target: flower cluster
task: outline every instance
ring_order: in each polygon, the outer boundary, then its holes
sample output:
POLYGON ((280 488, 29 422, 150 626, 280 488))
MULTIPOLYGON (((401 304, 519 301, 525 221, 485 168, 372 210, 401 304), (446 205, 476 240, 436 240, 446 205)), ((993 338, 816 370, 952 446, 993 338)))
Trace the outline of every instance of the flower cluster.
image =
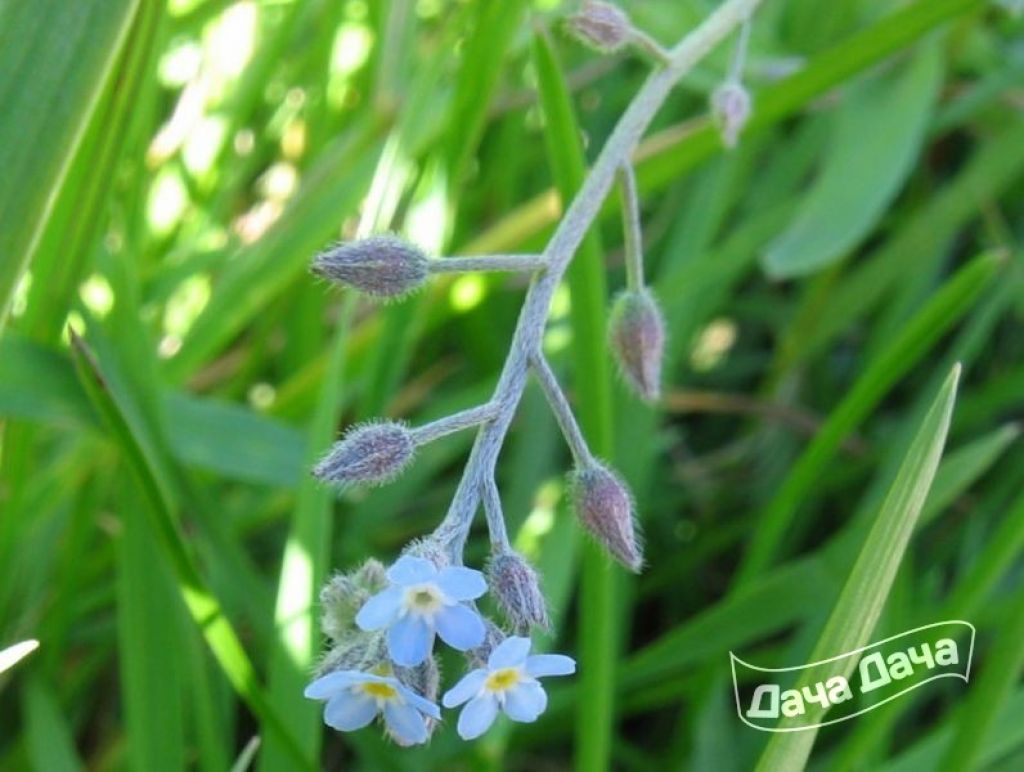
POLYGON ((439 678, 433 651, 436 636, 453 648, 477 659, 486 657, 486 667, 473 669, 443 696, 443 705, 450 708, 466 703, 459 717, 458 732, 465 740, 476 738, 489 728, 500 709, 514 721, 533 722, 544 710, 548 700, 538 678, 573 673, 576 663, 566 655, 529 655, 530 638, 503 636, 492 623, 489 627, 471 603, 488 591, 483 573, 463 566, 440 566, 425 558, 406 553, 380 576, 380 564, 372 560, 350 575, 335 576, 320 598, 324 608, 323 629, 336 645, 324 658, 319 676, 304 690, 307 698, 325 701, 324 723, 342 732, 361 729, 381 715, 387 734, 402 746, 426 743, 441 715, 436 703, 439 678), (353 616, 353 599, 360 605, 353 616), (375 592, 367 597, 368 584, 375 592))
MULTIPOLYGON (((578 522, 610 556, 632 572, 641 570, 643 557, 632 494, 619 474, 591 451, 557 376, 542 351, 543 331, 557 286, 617 178, 622 197, 626 286, 610 306, 608 346, 628 387, 640 398, 653 403, 660 399, 665 342, 664 318, 654 293, 645 281, 640 202, 630 157, 664 97, 663 83, 676 81, 739 23, 743 26, 729 81, 738 83, 749 32, 748 14, 759 0, 727 0, 685 41, 669 51, 633 25, 626 13, 603 0, 585 0, 566 28, 582 42, 602 53, 628 49, 643 53, 664 69, 649 81, 597 160, 542 254, 433 257, 396 235, 380 235, 330 247, 313 260, 313 273, 377 300, 390 301, 419 289, 435 274, 471 271, 506 271, 533 275, 496 391, 488 402, 420 426, 381 419, 354 427, 329 449, 312 471, 319 480, 339 488, 387 483, 411 465, 420 446, 459 430, 476 428, 476 442, 446 516, 432 533, 408 546, 390 568, 370 559, 351 573, 334 576, 321 592, 322 630, 331 643, 305 696, 324 702, 324 722, 341 731, 360 729, 380 716, 385 732, 400 746, 426 743, 441 719, 440 707, 460 709, 456 731, 467 741, 485 733, 501 712, 514 722, 535 722, 548 705, 541 678, 574 674, 576 666, 570 656, 531 653, 531 628, 549 628, 548 608, 537 571, 510 543, 495 475, 497 457, 530 374, 540 384, 575 461, 568 487, 578 522), (492 549, 485 573, 463 565, 465 544, 479 509, 484 511, 492 549), (444 695, 434 650, 437 639, 465 655, 469 670, 444 695), (505 628, 482 615, 475 603, 489 594, 505 628)), ((748 116, 751 103, 733 89, 716 96, 713 107, 727 143, 734 142, 748 116)))

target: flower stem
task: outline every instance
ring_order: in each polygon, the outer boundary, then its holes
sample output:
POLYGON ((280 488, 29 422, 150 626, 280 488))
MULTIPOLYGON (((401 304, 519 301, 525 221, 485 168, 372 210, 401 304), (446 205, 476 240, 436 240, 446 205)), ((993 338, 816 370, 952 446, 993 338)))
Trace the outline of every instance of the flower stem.
POLYGON ((531 361, 538 381, 549 403, 578 467, 591 465, 594 459, 568 401, 546 359, 541 353, 536 353, 531 361))
POLYGON ((542 255, 524 254, 522 255, 497 255, 437 258, 430 261, 429 266, 429 271, 434 274, 449 273, 458 273, 479 271, 532 272, 542 270, 548 265, 548 260, 542 255))
POLYGON ((418 447, 461 430, 482 424, 494 417, 497 411, 494 403, 487 403, 437 420, 412 430, 413 440, 418 447))
POLYGON ((640 222, 639 201, 634 171, 631 164, 627 163, 621 166, 618 172, 622 201, 627 287, 635 292, 644 286, 644 274, 642 236, 642 230, 640 222))
POLYGON ((492 551, 495 555, 507 553, 512 551, 503 514, 499 491, 494 478, 490 477, 484 480, 481 487, 481 495, 492 546, 492 551))

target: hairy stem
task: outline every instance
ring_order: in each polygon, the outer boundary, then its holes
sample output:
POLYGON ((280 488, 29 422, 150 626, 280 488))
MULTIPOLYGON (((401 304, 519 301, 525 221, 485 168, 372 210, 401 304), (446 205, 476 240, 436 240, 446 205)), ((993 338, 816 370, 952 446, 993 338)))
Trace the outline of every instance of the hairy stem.
POLYGON ((485 271, 523 272, 532 272, 544 269, 549 263, 544 255, 526 254, 522 255, 496 255, 440 258, 431 260, 429 264, 429 271, 434 274, 485 271))
POLYGON ((559 384, 544 355, 538 352, 532 357, 531 362, 538 381, 543 390, 578 467, 590 466, 594 460, 588 446, 567 399, 559 384))
POLYGON ((468 409, 421 426, 412 430, 413 440, 417 446, 426 444, 442 437, 473 426, 477 426, 493 418, 497 412, 496 407, 492 402, 477 407, 468 409))
POLYGON ((644 277, 642 231, 640 222, 639 201, 634 171, 631 164, 627 163, 620 167, 618 174, 621 191, 625 249, 625 260, 627 287, 635 292, 644 286, 644 277))
POLYGON ((499 406, 496 416, 479 431, 461 480, 448 511, 437 532, 438 536, 449 539, 453 560, 460 561, 463 547, 480 500, 480 493, 485 480, 493 475, 497 458, 525 385, 532 354, 538 350, 553 295, 580 243, 603 205, 619 168, 629 161, 632 152, 675 84, 699 61, 737 26, 746 20, 762 0, 728 0, 671 50, 665 67, 652 73, 620 118, 596 160, 584 184, 572 202, 547 245, 544 254, 548 262, 547 270, 535 279, 525 299, 513 338, 511 349, 497 384, 493 402, 499 406))
POLYGON ((492 547, 492 552, 496 555, 511 552, 512 550, 507 533, 499 492, 494 477, 489 477, 483 483, 480 490, 492 547))

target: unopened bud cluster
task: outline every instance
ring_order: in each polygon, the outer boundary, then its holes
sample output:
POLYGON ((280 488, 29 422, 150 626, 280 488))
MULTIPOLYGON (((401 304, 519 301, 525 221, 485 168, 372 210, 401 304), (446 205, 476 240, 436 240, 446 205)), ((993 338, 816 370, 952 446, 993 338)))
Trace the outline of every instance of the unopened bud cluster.
POLYGON ((566 26, 570 33, 583 43, 597 51, 604 53, 611 53, 617 51, 630 42, 633 26, 627 14, 615 5, 597 0, 585 0, 579 12, 567 19, 566 26))

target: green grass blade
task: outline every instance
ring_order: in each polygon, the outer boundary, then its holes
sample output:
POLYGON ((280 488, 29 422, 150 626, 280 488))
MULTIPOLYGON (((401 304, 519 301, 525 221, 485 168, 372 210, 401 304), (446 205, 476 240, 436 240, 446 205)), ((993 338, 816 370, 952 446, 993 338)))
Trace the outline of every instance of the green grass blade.
POLYGON ((996 275, 1001 260, 995 255, 984 255, 968 264, 946 283, 902 330, 898 337, 870 363, 794 465, 777 493, 759 516, 757 528, 736 580, 738 585, 749 581, 772 561, 798 509, 843 441, 871 411, 893 385, 939 341, 944 333, 968 310, 996 275))
POLYGON ((817 177, 792 224, 769 245, 761 260, 765 270, 774 278, 791 278, 819 270, 842 257, 870 232, 906 179, 921 150, 927 124, 942 81, 942 59, 936 45, 927 45, 898 71, 876 76, 856 85, 845 95, 837 116, 835 132, 817 177))
MULTIPOLYGON (((878 621, 939 464, 952 415, 960 369, 956 365, 938 393, 911 446, 856 560, 840 596, 810 657, 813 662, 858 649, 867 644, 878 621)), ((805 766, 817 734, 815 728, 802 731, 774 733, 758 763, 758 770, 783 770, 798 772, 805 766)), ((827 664, 804 669, 799 686, 814 684, 823 677, 827 664)), ((806 724, 816 724, 825 710, 816 705, 808 709, 806 724)), ((848 676, 856 663, 851 659, 843 668, 848 676)))
POLYGON ((119 447, 142 489, 151 523, 178 582, 180 592, 193 619, 201 631, 225 674, 237 692, 266 727, 279 736, 292 754, 293 761, 302 768, 311 768, 312 764, 289 731, 259 682, 257 674, 237 634, 224 614, 219 602, 206 586, 176 518, 166 482, 157 471, 151 449, 139 439, 122 406, 110 390, 97 360, 81 338, 72 333, 72 352, 81 384, 119 447))
POLYGON ((32 768, 38 772, 74 772, 85 769, 75 750, 71 729, 61 711, 60 706, 52 689, 37 678, 33 678, 28 683, 23 693, 23 701, 26 729, 27 751, 32 768))
MULTIPOLYGON (((269 694, 308 757, 317 758, 323 733, 319 714, 323 705, 304 698, 302 691, 308 681, 320 642, 316 596, 326 577, 332 533, 332 504, 335 493, 307 473, 299 490, 282 559, 275 615, 276 644, 270 663, 269 694)), ((309 450, 306 463, 309 467, 330 445, 339 423, 344 366, 348 347, 348 329, 355 303, 350 295, 345 301, 316 410, 309 426, 309 450)), ((291 769, 291 759, 286 750, 273 736, 267 736, 259 767, 264 770, 291 769)))
POLYGON ((69 5, 61 0, 40 0, 31 3, 11 2, 0 5, 0 104, 4 104, 4 119, 0 124, 0 210, 0 331, 5 326, 15 288, 49 216, 55 193, 66 174, 121 47, 138 4, 132 0, 85 0, 69 5))
MULTIPOLYGON (((577 716, 576 769, 595 771, 609 768, 615 731, 614 684, 619 631, 616 627, 616 605, 617 577, 604 554, 594 543, 586 542, 583 552, 579 626, 588 632, 579 639, 581 704, 577 716)), ((610 376, 605 338, 605 307, 607 296, 602 250, 593 230, 584 240, 567 274, 572 302, 571 314, 576 403, 581 426, 594 453, 607 458, 611 453, 613 424, 610 376)), ((581 186, 587 168, 580 143, 581 135, 564 77, 552 46, 543 32, 537 32, 533 39, 533 62, 537 72, 542 109, 545 119, 545 143, 556 186, 563 201, 569 202, 581 186)))

